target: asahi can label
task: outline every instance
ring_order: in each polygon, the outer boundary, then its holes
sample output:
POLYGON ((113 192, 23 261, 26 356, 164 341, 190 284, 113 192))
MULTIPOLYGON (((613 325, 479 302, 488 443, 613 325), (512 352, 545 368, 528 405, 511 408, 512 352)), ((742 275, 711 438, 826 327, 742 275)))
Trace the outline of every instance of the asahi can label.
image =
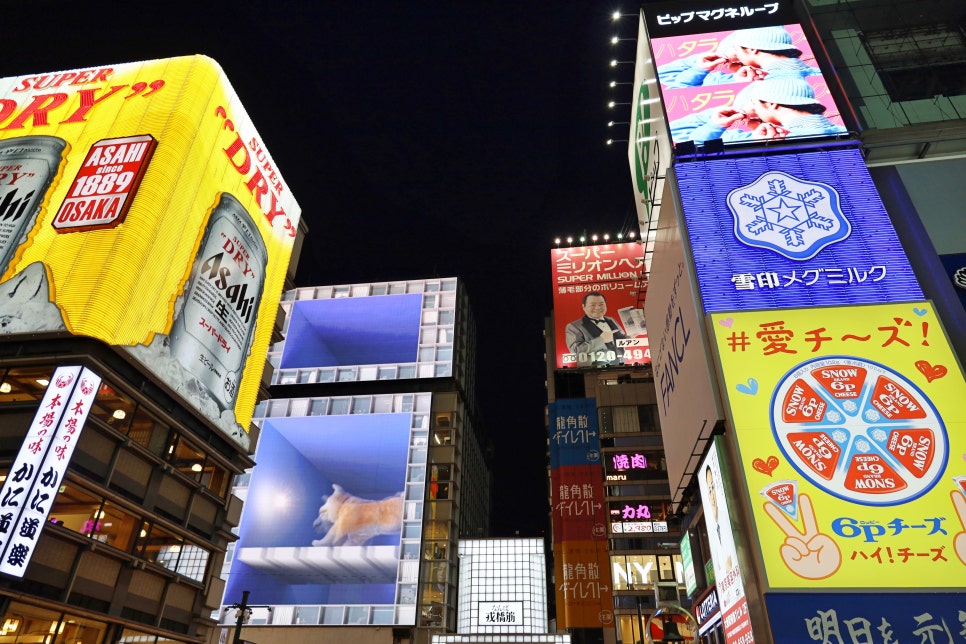
POLYGON ((0 141, 0 276, 6 272, 15 256, 19 247, 28 240, 49 189, 57 176, 68 143, 59 137, 37 135, 9 139, 0 141))
POLYGON ((205 386, 223 410, 233 409, 240 381, 254 333, 257 313, 264 285, 267 257, 266 248, 249 213, 231 194, 223 193, 209 220, 184 293, 182 309, 174 321, 170 337, 170 353, 205 386))

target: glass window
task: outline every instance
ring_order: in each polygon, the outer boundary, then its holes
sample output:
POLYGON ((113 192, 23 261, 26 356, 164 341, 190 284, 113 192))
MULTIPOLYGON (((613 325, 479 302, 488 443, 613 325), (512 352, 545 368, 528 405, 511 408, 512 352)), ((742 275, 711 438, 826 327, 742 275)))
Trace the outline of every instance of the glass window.
POLYGON ((337 398, 331 400, 330 411, 330 415, 343 415, 349 413, 350 399, 348 398, 337 398))
POLYGON ((318 624, 321 612, 321 606, 296 606, 295 610, 294 621, 295 624, 318 624))
POLYGON ((122 550, 129 553, 134 541, 134 533, 140 522, 139 518, 132 515, 111 503, 105 501, 102 508, 96 511, 83 525, 82 532, 89 534, 92 538, 122 550))
POLYGON ((379 367, 377 379, 382 380, 391 380, 395 378, 396 372, 395 367, 379 367))
POLYGON ((119 639, 117 644, 149 644, 155 641, 156 635, 128 628, 124 628, 119 639))
POLYGON ((368 618, 369 606, 348 606, 347 623, 350 624, 368 624, 368 618))
POLYGON ((408 379, 415 378, 416 374, 416 369, 415 365, 403 365, 399 367, 399 379, 408 379))
POLYGON ((51 366, 39 366, 10 369, 0 383, 0 403, 37 400, 38 401, 42 398, 55 368, 51 366))
POLYGON ((369 413, 371 406, 371 398, 367 396, 362 396, 358 397, 353 397, 351 405, 351 413, 356 414, 365 413, 369 413))
POLYGON ((204 468, 206 458, 204 453, 182 437, 179 436, 169 459, 169 461, 175 469, 195 480, 199 480, 204 468))
POLYGON ((225 498, 228 491, 228 487, 231 475, 227 470, 211 462, 206 462, 203 469, 200 482, 209 490, 221 498, 225 498))
POLYGON ((454 324, 455 320, 455 312, 452 310, 445 310, 439 312, 439 324, 441 325, 454 324))
POLYGON ((90 534, 91 528, 95 515, 100 509, 102 499, 69 482, 65 482, 62 490, 54 499, 48 521, 79 533, 90 534))
POLYGON ((142 525, 137 542, 137 550, 143 558, 196 581, 203 581, 209 556, 208 551, 198 546, 186 542, 178 536, 171 533, 159 526, 146 522, 142 525))
POLYGON ((105 381, 101 384, 90 412, 91 416, 98 418, 112 427, 123 433, 127 432, 135 411, 135 401, 118 390, 110 383, 105 381))
POLYGON ((343 620, 344 606, 328 606, 323 608, 323 616, 322 623, 331 625, 334 624, 342 624, 343 620))
POLYGON ((431 309, 435 308, 436 304, 436 296, 428 294, 424 296, 423 303, 423 309, 431 309))
POLYGON ((163 456, 165 449, 168 444, 169 427, 156 419, 142 408, 138 408, 134 413, 127 435, 134 441, 158 456, 163 456))
POLYGON ((145 522, 141 526, 137 540, 136 552, 144 559, 164 566, 172 570, 176 569, 177 556, 180 552, 182 541, 181 537, 169 532, 160 526, 145 522))

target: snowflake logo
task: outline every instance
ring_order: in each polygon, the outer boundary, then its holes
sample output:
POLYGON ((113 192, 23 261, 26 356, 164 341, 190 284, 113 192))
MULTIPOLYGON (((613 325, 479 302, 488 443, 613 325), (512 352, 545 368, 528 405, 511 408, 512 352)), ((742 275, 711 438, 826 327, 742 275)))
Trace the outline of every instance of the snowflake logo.
POLYGON ((739 241, 748 246, 772 250, 787 258, 798 261, 809 260, 827 246, 845 239, 851 234, 851 226, 841 209, 838 191, 826 184, 803 180, 779 171, 768 171, 751 184, 732 190, 726 201, 734 219, 734 233, 739 241))

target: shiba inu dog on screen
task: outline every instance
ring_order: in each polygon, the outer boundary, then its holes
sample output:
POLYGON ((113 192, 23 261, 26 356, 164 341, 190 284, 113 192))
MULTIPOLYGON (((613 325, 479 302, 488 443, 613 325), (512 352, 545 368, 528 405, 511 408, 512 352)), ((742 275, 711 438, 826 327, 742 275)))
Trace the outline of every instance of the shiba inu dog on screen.
POLYGON ((399 534, 401 527, 403 508, 403 493, 401 492, 381 500, 369 500, 356 497, 346 492, 337 484, 333 484, 333 493, 323 497, 323 504, 320 508, 318 516, 313 523, 313 527, 320 532, 329 527, 321 539, 311 541, 314 546, 362 545, 371 538, 380 535, 399 534))

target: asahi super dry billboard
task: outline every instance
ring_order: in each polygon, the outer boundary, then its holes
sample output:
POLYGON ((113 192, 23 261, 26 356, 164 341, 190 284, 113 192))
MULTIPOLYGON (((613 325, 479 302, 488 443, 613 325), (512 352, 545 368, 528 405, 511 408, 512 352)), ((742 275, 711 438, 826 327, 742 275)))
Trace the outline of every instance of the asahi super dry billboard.
POLYGON ((115 346, 239 443, 248 445, 247 433, 282 288, 301 212, 220 66, 204 56, 195 56, 0 79, 0 294, 1 333, 7 336, 68 333, 93 337, 115 346))

